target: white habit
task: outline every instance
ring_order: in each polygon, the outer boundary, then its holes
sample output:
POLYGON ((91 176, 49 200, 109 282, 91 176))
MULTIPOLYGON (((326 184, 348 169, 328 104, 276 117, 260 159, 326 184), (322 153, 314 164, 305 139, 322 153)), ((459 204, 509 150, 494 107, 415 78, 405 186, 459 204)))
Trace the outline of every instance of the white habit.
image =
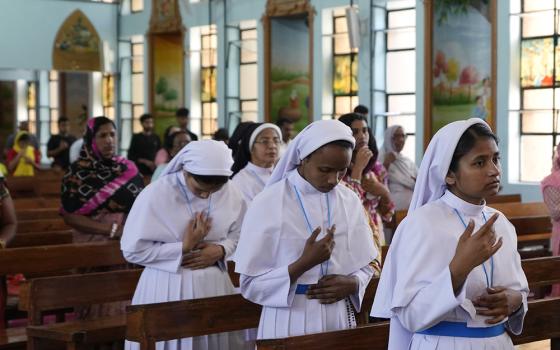
POLYGON ((250 203, 256 195, 264 189, 265 185, 272 174, 273 168, 264 168, 257 166, 250 162, 232 178, 232 182, 241 192, 246 203, 250 203))
MULTIPOLYGON (((193 213, 201 212, 208 213, 212 220, 211 230, 203 241, 222 245, 226 253, 224 260, 234 252, 238 241, 241 223, 246 207, 238 190, 228 182, 221 189, 210 196, 210 200, 197 197, 189 190, 182 172, 177 169, 176 158, 180 162, 182 156, 189 157, 188 152, 181 151, 158 180, 144 189, 136 200, 128 217, 121 243, 121 247, 124 256, 129 262, 145 266, 132 300, 132 305, 193 299, 235 294, 234 288, 230 280, 225 264, 221 260, 214 266, 196 270, 181 267, 183 255, 182 251, 183 237, 193 213), (189 197, 192 208, 191 212, 185 194, 189 197)), ((201 349, 205 350, 222 349, 240 349, 243 343, 243 334, 238 332, 196 337, 157 343, 157 349, 201 349)), ((139 349, 139 344, 126 341, 125 349, 139 349)), ((183 148, 197 148, 197 144, 217 141, 198 141, 191 143, 183 148)), ((206 173, 214 173, 220 168, 210 163, 206 173)), ((206 144, 201 148, 212 154, 213 149, 206 144)), ((190 169, 201 169, 200 164, 190 164, 190 169)), ((226 165, 223 169, 229 169, 231 161, 226 165)))
POLYGON ((250 205, 243 223, 240 240, 234 258, 237 272, 241 273, 240 288, 244 297, 263 306, 258 332, 258 339, 276 338, 350 328, 355 325, 351 304, 359 311, 366 287, 373 274, 369 263, 377 256, 371 237, 371 231, 360 200, 350 189, 339 185, 326 194, 318 191, 295 171, 296 164, 321 146, 335 140, 345 140, 354 143, 350 129, 338 121, 330 120, 312 123, 291 142, 287 152, 281 160, 263 192, 256 196, 250 205), (300 257, 310 233, 296 194, 297 189, 312 227, 320 226, 322 230, 317 239, 323 238, 329 225, 329 206, 331 215, 330 223, 336 225, 334 249, 329 260, 305 272, 295 283, 291 284, 287 267, 300 257), (359 290, 356 294, 332 304, 321 304, 315 299, 309 299, 303 294, 295 294, 297 284, 315 284, 325 274, 337 274, 358 277, 359 290))
POLYGON ((460 218, 467 224, 471 218, 475 223, 475 232, 497 211, 484 205, 476 205, 464 201, 445 189, 445 176, 459 138, 468 127, 476 123, 485 123, 479 119, 471 119, 450 124, 439 131, 430 144, 421 167, 409 213, 397 229, 386 259, 372 310, 372 316, 391 319, 389 350, 475 350, 513 350, 513 345, 507 333, 487 338, 479 338, 427 335, 415 333, 432 327, 442 321, 463 322, 469 327, 490 327, 484 322, 488 317, 477 315, 472 301, 486 292, 487 285, 501 286, 522 292, 523 303, 519 310, 505 321, 505 327, 516 334, 520 333, 527 308, 528 283, 522 270, 517 247, 516 231, 502 213, 494 225, 496 234, 503 239, 503 245, 493 257, 493 270, 490 260, 472 270, 459 293, 455 296, 452 286, 449 264, 454 256, 459 237, 466 229, 460 218))

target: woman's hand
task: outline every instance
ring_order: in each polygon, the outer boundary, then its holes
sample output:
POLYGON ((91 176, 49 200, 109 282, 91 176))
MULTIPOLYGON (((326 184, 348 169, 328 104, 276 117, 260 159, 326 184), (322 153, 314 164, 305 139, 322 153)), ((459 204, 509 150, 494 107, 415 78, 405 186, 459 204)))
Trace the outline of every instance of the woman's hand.
POLYGON ((487 288, 486 293, 474 300, 473 303, 477 310, 477 314, 485 316, 491 316, 492 318, 486 320, 486 324, 496 324, 502 322, 507 317, 520 308, 523 299, 521 292, 513 290, 500 286, 487 288))
POLYGON ((308 299, 318 299, 320 304, 331 304, 343 299, 352 294, 357 293, 359 286, 357 278, 349 276, 339 275, 326 275, 321 278, 317 284, 309 286, 307 293, 306 292, 308 299))
POLYGON ((390 196, 389 191, 385 185, 376 178, 376 176, 367 176, 362 179, 362 188, 367 192, 375 196, 379 196, 389 200, 390 196))
POLYGON ((195 214, 195 218, 191 219, 187 227, 187 231, 184 237, 183 242, 183 253, 190 252, 199 242, 203 240, 208 233, 211 227, 211 218, 205 217, 204 213, 200 212, 195 214))
POLYGON ((317 227, 306 241, 302 254, 295 262, 289 265, 288 270, 290 276, 290 280, 293 284, 301 275, 315 266, 329 259, 335 244, 334 237, 334 233, 336 230, 336 226, 334 225, 329 229, 327 230, 327 234, 321 240, 316 240, 321 231, 321 227, 317 227))
POLYGON ((372 151, 367 147, 362 147, 356 151, 354 162, 352 169, 351 177, 356 180, 361 180, 363 171, 369 162, 373 155, 372 151))
POLYGON ((183 258, 182 266, 194 270, 198 269, 202 269, 214 265, 218 261, 222 259, 225 255, 225 250, 221 245, 209 243, 202 242, 197 244, 195 248, 192 252, 187 253, 183 258))
POLYGON ((393 153, 395 152, 388 152, 384 157, 384 161, 383 163, 384 167, 388 170, 391 164, 396 160, 396 155, 393 153))
POLYGON ((449 266, 451 274, 454 292, 457 293, 471 271, 494 255, 502 245, 503 242, 501 236, 498 240, 494 231, 493 226, 500 214, 496 213, 473 235, 474 225, 474 221, 470 220, 468 226, 460 237, 457 245, 455 254, 449 266))

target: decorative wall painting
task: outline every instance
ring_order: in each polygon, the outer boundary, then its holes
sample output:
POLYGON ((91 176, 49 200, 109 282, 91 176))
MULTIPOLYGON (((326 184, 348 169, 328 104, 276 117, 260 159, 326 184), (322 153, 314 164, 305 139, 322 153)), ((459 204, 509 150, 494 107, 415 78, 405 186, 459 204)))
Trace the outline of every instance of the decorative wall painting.
POLYGON ((495 0, 475 0, 461 1, 435 0, 426 2, 426 67, 425 136, 424 141, 426 145, 437 130, 451 122, 476 116, 487 121, 494 130, 496 114, 495 105, 496 67, 495 56, 495 27, 496 17, 495 0))
POLYGON ((301 130, 313 119, 312 108, 312 61, 313 57, 312 48, 312 26, 313 10, 307 1, 298 0, 290 1, 268 1, 267 8, 267 16, 262 20, 265 31, 265 120, 274 122, 281 117, 295 121, 295 130, 301 130))
POLYGON ((102 46, 100 38, 95 28, 82 11, 76 10, 64 22, 58 32, 54 43, 52 61, 53 59, 53 70, 62 71, 102 71, 102 46))

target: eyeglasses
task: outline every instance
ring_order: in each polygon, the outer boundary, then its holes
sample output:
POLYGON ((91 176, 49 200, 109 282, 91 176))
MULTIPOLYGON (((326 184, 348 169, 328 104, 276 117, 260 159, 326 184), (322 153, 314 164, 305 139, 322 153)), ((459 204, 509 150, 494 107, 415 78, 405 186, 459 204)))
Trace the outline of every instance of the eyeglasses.
POLYGON ((268 146, 275 145, 277 146, 281 144, 282 142, 280 139, 276 138, 271 140, 270 139, 258 140, 254 141, 254 144, 262 144, 268 147, 268 146))

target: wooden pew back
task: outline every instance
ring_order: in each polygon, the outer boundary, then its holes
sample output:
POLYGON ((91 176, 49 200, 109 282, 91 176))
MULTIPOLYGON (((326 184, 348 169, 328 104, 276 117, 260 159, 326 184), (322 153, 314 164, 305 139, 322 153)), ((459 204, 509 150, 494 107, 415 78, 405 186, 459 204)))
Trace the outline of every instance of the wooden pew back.
POLYGON ((43 246, 54 245, 71 244, 73 241, 73 235, 71 230, 64 231, 40 232, 35 232, 17 235, 8 243, 8 248, 17 248, 30 247, 43 246))
POLYGON ((15 198, 13 199, 15 210, 16 208, 16 213, 22 210, 32 209, 47 208, 54 208, 58 209, 61 205, 60 198, 47 198, 40 197, 36 198, 15 198))
POLYGON ((28 312, 28 317, 31 325, 37 325, 41 323, 41 312, 77 306, 84 306, 109 302, 130 300, 133 295, 141 273, 142 269, 123 270, 42 278, 38 278, 26 281, 21 288, 19 306, 21 310, 28 312))
POLYGON ((521 194, 500 194, 502 195, 498 195, 490 197, 486 199, 487 203, 487 204, 504 203, 520 203, 522 200, 521 194))
POLYGON ((54 231, 67 230, 71 228, 63 221, 65 220, 61 217, 56 218, 48 219, 26 220, 18 222, 17 231, 18 234, 25 234, 29 232, 37 232, 54 231))
POLYGON ((0 250, 0 275, 19 273, 45 273, 69 270, 77 268, 82 268, 121 265, 127 263, 122 255, 119 242, 115 241, 109 241, 107 242, 99 242, 32 247, 18 248, 0 250))

